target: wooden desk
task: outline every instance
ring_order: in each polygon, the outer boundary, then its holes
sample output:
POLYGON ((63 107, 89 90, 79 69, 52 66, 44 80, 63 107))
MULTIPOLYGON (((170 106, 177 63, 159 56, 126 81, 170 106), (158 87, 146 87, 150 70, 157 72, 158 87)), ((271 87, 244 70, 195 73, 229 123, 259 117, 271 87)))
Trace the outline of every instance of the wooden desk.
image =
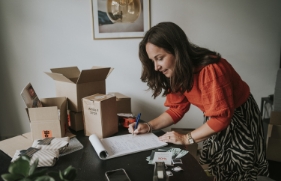
MULTIPOLYGON (((56 171, 65 169, 67 166, 71 165, 77 169, 77 178, 75 179, 86 181, 94 180, 97 181, 105 181, 105 171, 112 170, 120 168, 124 168, 128 174, 132 181, 152 181, 153 177, 154 165, 149 165, 145 158, 151 154, 151 150, 128 155, 107 160, 100 160, 95 151, 89 140, 89 137, 84 136, 84 131, 75 132, 78 139, 84 147, 83 149, 64 156, 60 157, 55 166, 49 168, 49 170, 53 170, 56 171)), ((170 181, 183 181, 189 180, 204 181, 208 181, 208 178, 202 168, 196 160, 191 154, 187 154, 182 158, 183 164, 180 164, 184 171, 176 172, 172 171, 173 175, 170 179, 170 181)), ((116 135, 126 134, 128 129, 119 129, 119 133, 116 135)), ((8 167, 7 163, 1 164, 1 172, 6 169, 6 171, 8 167)), ((163 134, 163 131, 159 131, 154 133, 158 136, 163 134)), ((179 146, 170 144, 167 146, 179 147, 179 146)), ((169 171, 173 167, 168 167, 169 171)), ((179 148, 184 149, 183 146, 179 148)), ((0 159, 2 160, 2 155, 0 159)))

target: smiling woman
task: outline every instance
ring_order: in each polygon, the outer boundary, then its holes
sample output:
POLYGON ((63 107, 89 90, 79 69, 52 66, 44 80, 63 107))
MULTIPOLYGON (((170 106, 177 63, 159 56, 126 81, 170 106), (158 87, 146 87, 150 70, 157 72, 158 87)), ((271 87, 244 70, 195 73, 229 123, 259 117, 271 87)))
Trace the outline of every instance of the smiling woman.
POLYGON ((177 25, 171 22, 164 22, 158 24, 150 29, 145 35, 139 46, 139 57, 142 64, 142 71, 141 80, 146 83, 153 92, 152 96, 155 98, 161 94, 167 98, 164 105, 168 108, 165 112, 150 121, 146 124, 140 123, 137 129, 133 129, 135 123, 129 124, 129 130, 131 133, 142 134, 150 130, 160 129, 165 128, 180 121, 189 109, 191 104, 199 108, 203 113, 206 120, 204 124, 198 128, 186 134, 170 131, 158 138, 162 141, 182 145, 189 145, 203 141, 203 146, 199 160, 201 164, 208 164, 210 172, 217 181, 232 180, 257 180, 257 176, 268 176, 268 163, 265 157, 265 145, 263 129, 263 125, 259 109, 250 91, 248 84, 242 80, 240 76, 226 59, 221 58, 220 54, 216 52, 196 45, 191 43, 182 29, 177 25))
POLYGON ((146 45, 146 49, 148 56, 152 61, 154 63, 155 71, 159 71, 162 73, 168 78, 172 76, 173 71, 175 64, 175 59, 174 55, 166 51, 162 48, 158 47, 151 43, 147 43, 146 45))

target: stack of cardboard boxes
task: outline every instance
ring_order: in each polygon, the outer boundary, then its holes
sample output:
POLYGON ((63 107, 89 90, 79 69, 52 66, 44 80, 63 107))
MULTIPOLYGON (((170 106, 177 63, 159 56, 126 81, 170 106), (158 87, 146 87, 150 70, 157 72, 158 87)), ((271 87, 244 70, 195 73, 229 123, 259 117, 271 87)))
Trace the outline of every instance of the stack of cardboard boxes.
POLYGON ((107 137, 115 134, 118 130, 118 120, 117 113, 131 113, 131 98, 117 92, 106 94, 106 79, 113 69, 114 68, 102 67, 97 67, 95 66, 90 69, 80 71, 77 67, 54 68, 49 72, 44 72, 48 75, 55 81, 56 93, 56 97, 40 99, 44 107, 26 108, 26 110, 30 123, 31 132, 5 140, 0 143, 0 148, 12 157, 16 150, 27 149, 35 139, 42 139, 48 137, 56 137, 75 136, 69 131, 68 127, 75 131, 84 130, 85 135, 97 134, 101 138, 107 137), (24 144, 15 144, 13 143, 26 143, 24 144), (83 105, 82 100, 85 100, 83 105))
POLYGON ((92 69, 84 70, 80 71, 77 67, 67 67, 65 68, 57 68, 51 69, 51 73, 45 72, 48 75, 55 81, 56 87, 56 94, 58 97, 63 96, 67 97, 68 101, 68 126, 72 129, 76 131, 83 130, 84 128, 82 112, 82 105, 81 98, 97 93, 106 94, 106 85, 105 80, 112 70, 111 68, 99 67, 92 67, 92 69))
POLYGON ((106 94, 106 79, 113 69, 114 68, 102 67, 97 67, 95 66, 90 69, 81 71, 76 67, 59 68, 51 69, 51 73, 45 72, 48 75, 55 81, 56 87, 56 94, 58 97, 63 96, 67 97, 68 101, 68 125, 72 130, 77 131, 84 130, 86 136, 90 136, 92 134, 97 134, 98 137, 102 138, 110 136, 114 134, 118 131, 118 122, 117 113, 121 112, 124 113, 131 113, 131 99, 128 97, 119 93, 114 93, 106 94))

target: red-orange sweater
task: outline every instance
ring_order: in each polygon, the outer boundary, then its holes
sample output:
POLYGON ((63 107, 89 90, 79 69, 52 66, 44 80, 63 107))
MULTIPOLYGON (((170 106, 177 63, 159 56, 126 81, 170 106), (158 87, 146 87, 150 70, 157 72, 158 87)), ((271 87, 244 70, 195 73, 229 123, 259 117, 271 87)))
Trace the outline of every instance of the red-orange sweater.
POLYGON ((205 116, 211 117, 207 123, 214 131, 218 132, 224 129, 229 125, 235 109, 243 104, 248 99, 250 92, 249 86, 244 82, 238 74, 233 68, 225 59, 221 59, 218 63, 208 65, 201 69, 198 73, 194 74, 194 82, 192 90, 183 94, 177 93, 171 93, 167 95, 165 105, 170 108, 166 112, 170 115, 175 123, 179 121, 189 109, 191 104, 195 105, 204 112, 205 116))

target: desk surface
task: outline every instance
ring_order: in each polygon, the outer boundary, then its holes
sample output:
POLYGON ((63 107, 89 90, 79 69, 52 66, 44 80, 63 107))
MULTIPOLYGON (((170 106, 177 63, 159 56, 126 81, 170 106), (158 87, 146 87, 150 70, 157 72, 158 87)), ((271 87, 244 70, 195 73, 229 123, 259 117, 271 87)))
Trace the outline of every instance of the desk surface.
MULTIPOLYGON (((77 172, 77 180, 90 181, 90 180, 101 181, 106 181, 105 174, 106 171, 121 168, 125 169, 132 181, 152 181, 153 175, 154 165, 149 165, 145 158, 151 154, 151 150, 128 155, 107 160, 100 160, 90 142, 87 136, 85 136, 83 131, 75 132, 78 139, 84 147, 83 149, 64 156, 60 157, 55 166, 48 168, 50 170, 56 170, 56 171, 65 169, 67 166, 71 165, 76 168, 77 172)), ((206 175, 204 171, 197 161, 191 154, 187 154, 182 158, 183 164, 180 164, 184 171, 176 172, 172 171, 174 175, 168 180, 173 181, 189 180, 204 181, 208 181, 208 177, 206 175)), ((7 172, 8 165, 7 164, 7 158, 6 156, 4 165, 2 161, 3 152, 0 152, 1 160, 1 165, 0 174, 7 172)), ((127 130, 120 129, 118 135, 127 133, 127 130)), ((155 132, 158 136, 164 133, 163 131, 155 132)), ((178 147, 179 146, 169 144, 168 146, 178 147)), ((168 167, 169 171, 173 167, 168 167)), ((185 148, 179 147, 183 149, 185 148)))

